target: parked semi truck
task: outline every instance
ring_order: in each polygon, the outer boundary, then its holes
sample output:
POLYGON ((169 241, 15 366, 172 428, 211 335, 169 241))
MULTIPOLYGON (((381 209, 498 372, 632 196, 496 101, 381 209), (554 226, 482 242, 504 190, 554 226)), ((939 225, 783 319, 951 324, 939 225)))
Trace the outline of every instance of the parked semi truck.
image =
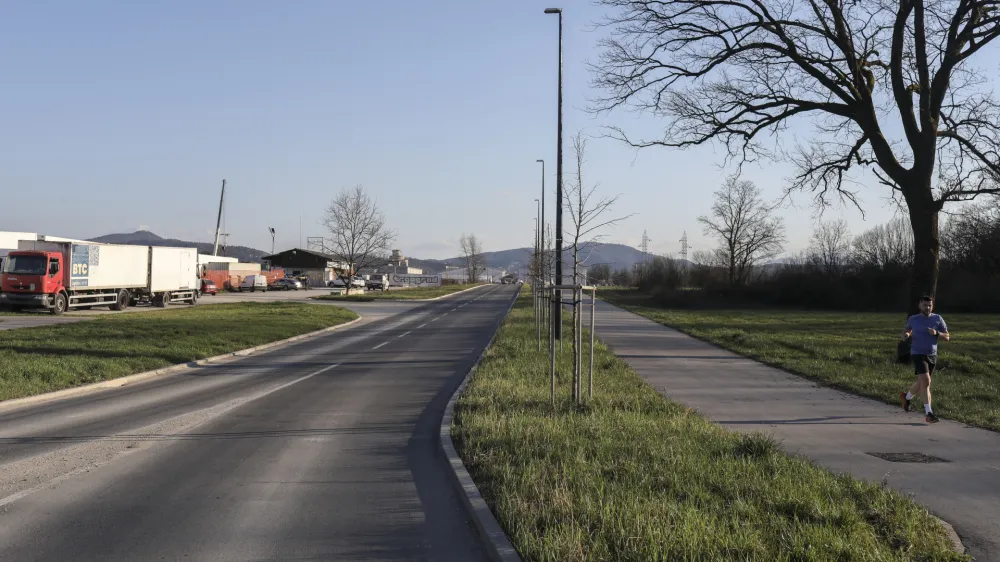
POLYGON ((18 250, 7 253, 0 281, 0 305, 12 309, 45 308, 58 315, 72 309, 106 306, 119 311, 143 302, 162 307, 172 302, 197 303, 199 282, 197 250, 193 248, 180 248, 51 241, 40 235, 36 241, 19 241, 18 250))

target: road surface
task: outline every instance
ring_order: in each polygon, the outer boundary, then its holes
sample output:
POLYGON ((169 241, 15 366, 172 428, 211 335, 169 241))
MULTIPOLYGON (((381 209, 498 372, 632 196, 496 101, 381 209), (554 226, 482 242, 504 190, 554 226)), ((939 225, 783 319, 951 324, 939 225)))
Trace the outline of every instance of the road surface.
POLYGON ((71 399, 19 409, 0 408, 0 560, 204 560, 486 560, 475 531, 454 492, 438 444, 439 422, 448 399, 490 338, 514 295, 514 287, 487 286, 452 298, 431 302, 313 340, 221 365, 71 399))

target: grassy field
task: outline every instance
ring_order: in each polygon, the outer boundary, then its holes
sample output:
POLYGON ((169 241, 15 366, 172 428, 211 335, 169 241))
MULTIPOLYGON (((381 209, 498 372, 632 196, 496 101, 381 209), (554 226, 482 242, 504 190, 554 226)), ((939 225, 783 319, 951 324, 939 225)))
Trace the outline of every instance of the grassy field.
POLYGON ((339 308, 295 303, 240 303, 180 308, 157 312, 110 315, 74 324, 0 331, 0 400, 27 396, 115 378, 247 348, 340 324, 357 318, 356 313, 339 308))
MULTIPOLYGON (((774 441, 761 435, 732 433, 660 395, 605 347, 599 345, 595 359, 595 396, 593 402, 579 409, 569 406, 569 377, 560 379, 557 410, 549 405, 548 353, 536 351, 530 298, 521 298, 457 405, 454 433, 458 450, 489 505, 526 561, 690 561, 967 560, 951 550, 943 530, 922 507, 893 491, 831 473, 803 459, 786 456, 774 441)), ((568 345, 560 358, 560 371, 568 374, 570 358, 568 345)))
POLYGON ((462 284, 433 287, 426 287, 394 290, 390 291, 369 291, 362 295, 333 295, 329 294, 312 298, 319 300, 354 302, 368 302, 376 300, 415 300, 437 298, 481 285, 482 283, 462 284))
MULTIPOLYGON (((601 291, 604 299, 656 321, 743 355, 843 390, 897 404, 899 392, 907 389, 914 380, 912 366, 895 363, 896 345, 905 320, 905 314, 773 310, 671 310, 658 307, 634 290, 601 291)), ((951 341, 939 344, 939 360, 932 387, 934 411, 940 416, 1000 432, 1000 328, 1000 315, 951 314, 941 311, 952 335, 951 341)))

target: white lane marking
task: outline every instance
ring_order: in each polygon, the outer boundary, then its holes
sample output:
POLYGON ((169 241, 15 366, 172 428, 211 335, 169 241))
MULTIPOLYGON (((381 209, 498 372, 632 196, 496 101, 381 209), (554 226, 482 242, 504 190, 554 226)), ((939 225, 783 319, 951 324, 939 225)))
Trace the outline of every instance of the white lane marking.
POLYGON ((422 324, 416 329, 420 329, 425 327, 426 325, 427 327, 427 323, 423 323, 425 324, 422 324))
POLYGON ((432 319, 431 318, 430 322, 434 322, 440 318, 441 317, 436 317, 432 319))
POLYGON ((401 338, 405 336, 410 334, 411 332, 412 331, 408 331, 396 337, 401 338))
POLYGON ((389 342, 384 342, 382 343, 377 345, 372 348, 372 350, 378 349, 386 345, 389 342))
MULTIPOLYGON (((218 405, 178 415, 145 427, 133 430, 126 434, 119 434, 94 441, 111 441, 121 436, 134 437, 141 437, 150 432, 155 433, 161 433, 156 430, 170 423, 188 417, 197 418, 198 414, 205 412, 214 412, 214 415, 181 429, 176 432, 188 430, 219 417, 239 406, 259 399, 330 370, 338 367, 341 363, 336 363, 323 368, 301 377, 245 398, 237 398, 218 405)), ((111 463, 123 454, 129 454, 132 450, 126 449, 105 460, 96 462, 89 462, 85 465, 64 474, 0 499, 0 507, 6 506, 35 493, 45 488, 49 488, 74 476, 82 474, 111 463)), ((63 457, 72 452, 73 448, 65 450, 53 452, 63 457)))

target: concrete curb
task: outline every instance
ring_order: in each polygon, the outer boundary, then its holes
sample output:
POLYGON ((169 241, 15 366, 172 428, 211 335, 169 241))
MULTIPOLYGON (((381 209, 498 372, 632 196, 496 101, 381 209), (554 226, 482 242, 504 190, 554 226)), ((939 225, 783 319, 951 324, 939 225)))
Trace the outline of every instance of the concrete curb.
POLYGON ((352 321, 278 341, 268 343, 253 347, 194 361, 81 386, 27 397, 0 401, 0 411, 36 404, 59 400, 81 395, 87 394, 109 388, 114 388, 128 385, 158 377, 176 373, 210 364, 221 363, 247 356, 259 351, 266 350, 322 335, 348 327, 362 321, 364 317, 358 317, 352 321))
POLYGON ((931 514, 944 528, 949 539, 950 540, 955 551, 960 554, 966 554, 967 550, 960 537, 952 525, 946 521, 935 515, 931 514))
POLYGON ((451 427, 454 415, 455 404, 464 391, 468 382, 493 342, 500 327, 517 301, 519 290, 497 325, 497 330, 449 400, 442 418, 440 429, 440 446, 450 465, 453 483, 476 528, 485 544, 488 555, 493 562, 522 562, 522 559, 484 500, 456 450, 451 435, 451 427))

